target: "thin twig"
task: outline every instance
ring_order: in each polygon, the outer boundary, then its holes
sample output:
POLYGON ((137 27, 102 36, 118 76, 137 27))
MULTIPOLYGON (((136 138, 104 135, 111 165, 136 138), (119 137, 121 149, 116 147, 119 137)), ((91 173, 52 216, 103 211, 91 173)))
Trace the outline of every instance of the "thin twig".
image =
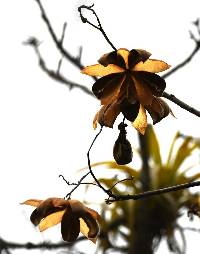
MULTIPOLYGON (((79 187, 82 182, 90 173, 91 172, 88 172, 84 175, 83 175, 75 186, 65 197, 66 199, 70 199, 71 198, 71 194, 79 187)), ((63 177, 63 179, 65 178, 61 175, 59 175, 63 177)))
POLYGON ((90 173, 97 184, 106 194, 111 195, 112 195, 111 191, 104 188, 100 183, 94 174, 91 168, 90 157, 90 153, 91 149, 93 146, 96 140, 101 133, 103 129, 103 127, 102 125, 99 131, 93 140, 91 144, 87 153, 88 165, 88 166, 90 173))
POLYGON ((188 57, 176 66, 175 67, 170 69, 167 73, 161 76, 161 77, 165 79, 177 71, 182 68, 191 61, 196 54, 199 50, 200 49, 200 45, 199 43, 197 44, 196 45, 194 49, 188 57))
POLYGON ((62 47, 63 46, 65 35, 67 25, 66 21, 63 25, 63 28, 61 37, 60 41, 62 47))
POLYGON ((102 26, 100 20, 98 16, 94 10, 93 7, 94 7, 94 3, 92 6, 81 5, 78 9, 78 10, 80 14, 81 19, 83 23, 87 23, 101 32, 106 40, 109 44, 114 50, 118 50, 117 49, 109 39, 102 26), (86 9, 90 11, 95 15, 98 25, 96 25, 91 22, 86 18, 84 17, 82 13, 82 9, 86 9))
POLYGON ((132 175, 130 178, 126 178, 118 181, 109 189, 111 191, 114 187, 120 183, 124 182, 125 181, 133 181, 134 177, 132 175))
MULTIPOLYGON (((93 185, 97 186, 97 184, 90 182, 81 182, 80 180, 76 183, 72 183, 65 179, 66 178, 62 175, 59 175, 60 178, 61 176, 63 180, 67 185, 71 186, 84 185, 93 185)), ((85 179, 85 174, 84 177, 85 179)))

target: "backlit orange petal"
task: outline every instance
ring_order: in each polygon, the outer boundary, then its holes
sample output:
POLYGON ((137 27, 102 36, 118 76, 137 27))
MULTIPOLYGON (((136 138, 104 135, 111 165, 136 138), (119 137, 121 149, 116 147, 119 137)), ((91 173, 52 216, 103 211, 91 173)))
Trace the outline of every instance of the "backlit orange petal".
POLYGON ((159 60, 151 59, 149 59, 144 62, 140 61, 139 63, 134 66, 132 70, 135 71, 145 71, 155 73, 161 72, 166 70, 171 67, 169 66, 171 65, 169 65, 163 61, 159 60))
POLYGON ((40 223, 42 219, 51 214, 65 209, 67 205, 67 201, 61 198, 49 198, 41 202, 41 203, 32 213, 30 217, 31 222, 36 226, 40 223))
POLYGON ((126 48, 120 48, 122 49, 118 49, 117 52, 117 53, 122 56, 126 65, 127 70, 128 68, 128 62, 129 50, 125 49, 126 48))
POLYGON ((106 67, 100 64, 94 64, 96 65, 87 66, 83 68, 81 72, 84 74, 86 74, 92 76, 105 76, 113 73, 117 73, 124 72, 124 69, 116 65, 112 64, 107 65, 106 67))
POLYGON ((152 104, 147 106, 146 108, 152 119, 153 120, 153 124, 155 124, 159 122, 164 118, 169 115, 170 112, 173 116, 173 114, 169 106, 165 101, 160 98, 155 97, 152 102, 152 104))
POLYGON ((80 220, 80 232, 84 235, 90 240, 94 243, 96 243, 98 232, 99 234, 99 226, 96 220, 91 215, 86 213, 81 216, 79 220, 80 220))
POLYGON ((112 128, 115 121, 120 112, 120 105, 118 103, 114 102, 111 103, 111 104, 103 106, 100 110, 98 114, 98 123, 102 126, 104 126, 112 128))
POLYGON ((140 107, 138 115, 134 122, 132 123, 135 129, 137 129, 140 133, 144 135, 145 133, 145 131, 147 127, 147 117, 145 109, 141 104, 140 107))
POLYGON ((158 75, 154 73, 143 71, 135 71, 134 70, 133 75, 140 83, 145 84, 146 84, 151 91, 154 96, 162 96, 163 93, 165 89, 166 85, 165 80, 158 75))
POLYGON ((138 101, 143 105, 150 105, 152 102, 153 97, 152 93, 150 89, 145 83, 140 81, 140 80, 136 78, 133 75, 131 76, 134 82, 134 83, 136 90, 138 101))
POLYGON ((95 130, 97 127, 99 114, 99 110, 95 115, 93 121, 93 129, 95 130))
POLYGON ((100 96, 101 104, 104 105, 108 104, 112 101, 117 98, 119 94, 123 83, 125 79, 125 75, 122 74, 120 74, 124 76, 118 77, 116 78, 111 81, 108 86, 107 85, 103 91, 101 98, 100 96))
POLYGON ((56 212, 52 214, 51 214, 46 217, 40 222, 38 226, 39 226, 40 233, 41 232, 42 232, 47 229, 51 227, 56 225, 61 222, 63 216, 65 212, 65 210, 57 212, 56 212))
POLYGON ((119 53, 118 55, 117 51, 112 51, 112 52, 105 54, 101 57, 98 61, 101 65, 106 66, 110 64, 113 64, 118 66, 124 69, 126 68, 126 66, 123 58, 119 53))
POLYGON ((95 244, 97 240, 97 234, 95 237, 91 238, 88 236, 89 230, 89 228, 86 222, 81 218, 79 219, 80 221, 80 231, 84 236, 90 240, 95 244))
POLYGON ((129 54, 128 58, 128 62, 129 64, 128 63, 129 69, 131 69, 132 70, 135 65, 141 61, 143 62, 147 60, 150 56, 152 54, 144 50, 140 49, 132 49, 129 54))
POLYGON ((44 200, 32 199, 28 199, 30 200, 26 200, 25 202, 19 204, 31 205, 30 206, 38 207, 43 201, 44 200))

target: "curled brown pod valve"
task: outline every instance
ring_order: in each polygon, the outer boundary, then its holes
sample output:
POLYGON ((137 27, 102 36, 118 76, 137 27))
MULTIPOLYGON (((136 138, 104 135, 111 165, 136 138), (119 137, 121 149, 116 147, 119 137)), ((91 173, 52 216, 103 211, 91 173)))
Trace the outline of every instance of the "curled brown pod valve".
POLYGON ((120 131, 119 135, 116 141, 115 142, 113 149, 113 154, 114 158, 118 165, 124 165, 130 163, 132 160, 133 155, 132 150, 131 144, 130 143, 127 139, 126 137, 126 133, 127 133, 125 128, 127 127, 127 124, 126 124, 122 122, 118 125, 118 128, 120 131))

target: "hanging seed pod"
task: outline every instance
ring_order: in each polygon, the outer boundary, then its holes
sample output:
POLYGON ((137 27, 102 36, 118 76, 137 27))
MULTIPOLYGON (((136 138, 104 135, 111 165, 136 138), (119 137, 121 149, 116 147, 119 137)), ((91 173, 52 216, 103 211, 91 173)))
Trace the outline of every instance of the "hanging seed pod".
POLYGON ((125 129, 128 126, 122 122, 122 123, 119 124, 118 128, 120 131, 119 135, 116 141, 115 142, 113 149, 113 156, 118 165, 124 165, 130 163, 132 160, 133 155, 131 145, 129 141, 128 141, 126 137, 126 133, 127 133, 125 129))

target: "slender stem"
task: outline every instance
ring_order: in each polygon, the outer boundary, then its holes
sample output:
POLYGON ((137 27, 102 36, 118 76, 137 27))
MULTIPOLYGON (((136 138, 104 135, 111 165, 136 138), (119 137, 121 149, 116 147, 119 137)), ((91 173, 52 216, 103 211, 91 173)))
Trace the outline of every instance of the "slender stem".
MULTIPOLYGON (((91 172, 88 172, 83 176, 81 178, 75 186, 65 197, 67 200, 67 198, 71 198, 71 194, 77 189, 82 182, 90 173, 91 172)), ((63 178, 64 181, 64 177, 61 175, 58 177, 62 176, 63 178)))
MULTIPOLYGON (((97 186, 97 184, 96 183, 88 182, 83 182, 79 180, 77 183, 71 182, 68 181, 68 179, 67 181, 63 175, 59 175, 60 178, 61 176, 63 180, 66 184, 70 186, 85 185, 93 185, 97 186)), ((84 175, 81 179, 83 180, 89 173, 88 173, 84 175)))
POLYGON ((104 30, 102 26, 99 18, 95 11, 94 12, 93 6, 95 5, 90 6, 82 5, 78 8, 78 10, 80 14, 81 19, 83 23, 87 23, 101 32, 106 40, 109 44, 114 50, 118 50, 117 49, 110 40, 104 30), (82 9, 86 9, 90 11, 95 15, 98 25, 93 24, 92 22, 88 21, 88 19, 84 17, 82 13, 82 9))
POLYGON ((108 190, 111 190, 117 185, 120 183, 127 181, 133 181, 134 179, 134 178, 132 175, 130 178, 126 178, 118 181, 108 190))
POLYGON ((88 165, 88 166, 90 173, 97 184, 103 191, 109 195, 112 195, 111 191, 104 188, 100 183, 94 174, 91 167, 90 158, 90 153, 91 149, 93 146, 96 140, 101 133, 103 128, 103 126, 101 126, 100 130, 95 137, 92 142, 87 153, 88 165))

